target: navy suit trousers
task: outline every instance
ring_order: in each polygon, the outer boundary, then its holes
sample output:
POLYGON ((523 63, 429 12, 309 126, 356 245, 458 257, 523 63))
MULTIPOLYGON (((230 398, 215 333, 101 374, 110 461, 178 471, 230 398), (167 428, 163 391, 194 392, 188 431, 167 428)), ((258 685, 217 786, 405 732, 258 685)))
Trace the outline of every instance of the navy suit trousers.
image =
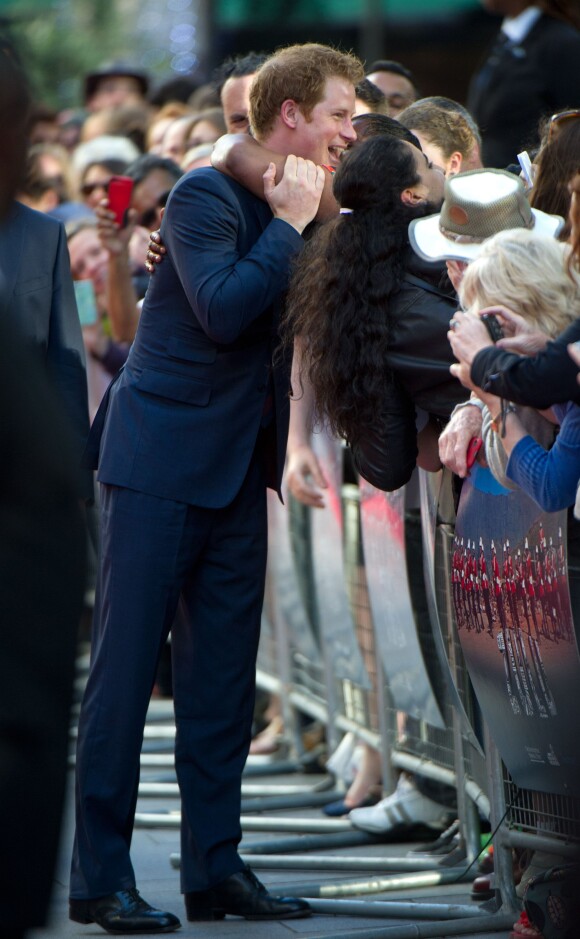
POLYGON ((161 650, 172 627, 173 683, 177 733, 175 761, 182 802, 181 891, 207 889, 243 867, 237 849, 240 839, 241 776, 249 748, 255 693, 255 668, 263 597, 267 544, 266 491, 262 451, 258 444, 240 492, 229 506, 219 509, 205 509, 114 486, 101 486, 101 554, 93 631, 91 669, 81 712, 77 753, 77 827, 72 863, 71 898, 94 898, 136 885, 129 853, 139 778, 139 761, 145 718, 161 650))

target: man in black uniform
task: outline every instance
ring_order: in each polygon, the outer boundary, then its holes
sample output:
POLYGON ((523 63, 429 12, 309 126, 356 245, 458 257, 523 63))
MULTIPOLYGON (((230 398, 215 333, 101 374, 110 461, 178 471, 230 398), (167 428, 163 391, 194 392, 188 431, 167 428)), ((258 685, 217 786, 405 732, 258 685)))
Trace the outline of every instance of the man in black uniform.
POLYGON ((580 14, 573 0, 546 0, 536 6, 532 0, 480 0, 487 11, 504 17, 500 31, 484 62, 471 80, 468 97, 468 108, 480 127, 483 139, 482 158, 485 166, 503 168, 516 162, 518 151, 539 146, 539 121, 563 109, 580 106, 580 71, 577 66, 580 56, 580 14))

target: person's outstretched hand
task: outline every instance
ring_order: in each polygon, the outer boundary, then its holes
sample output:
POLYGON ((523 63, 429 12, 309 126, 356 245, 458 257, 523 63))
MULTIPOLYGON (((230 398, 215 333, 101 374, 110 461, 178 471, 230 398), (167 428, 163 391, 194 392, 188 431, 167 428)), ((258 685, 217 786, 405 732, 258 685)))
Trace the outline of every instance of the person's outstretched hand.
POLYGON ((323 490, 327 488, 327 483, 320 467, 319 461, 310 446, 305 444, 291 448, 288 451, 286 469, 286 478, 289 491, 297 501, 314 508, 325 508, 325 503, 323 490))
POLYGON ((477 406, 467 405, 456 411, 439 437, 439 456, 443 465, 462 478, 466 477, 468 473, 467 460, 467 452, 471 439, 475 437, 481 437, 482 421, 482 412, 477 406))
POLYGON ((504 338, 497 341, 496 345, 504 350, 524 355, 534 355, 543 350, 549 340, 549 336, 539 330, 534 328, 532 324, 523 317, 502 305, 489 307, 481 310, 479 314, 491 313, 496 316, 503 330, 504 338))
MULTIPOLYGON (((149 236, 149 241, 146 255, 145 266, 150 274, 155 274, 156 265, 161 263, 166 253, 166 250, 160 235, 160 230, 158 229, 151 232, 149 236)), ((165 209, 160 210, 160 216, 162 220, 165 209)))
POLYGON ((154 274, 157 265, 161 263, 166 253, 166 250, 161 238, 159 229, 150 233, 149 238, 146 255, 145 266, 150 274, 154 274))
POLYGON ((97 232, 102 245, 112 256, 119 256, 128 251, 129 243, 135 229, 137 214, 136 210, 129 209, 127 215, 127 224, 122 228, 115 219, 115 213, 109 209, 108 199, 104 197, 94 209, 97 220, 97 232))
MULTIPOLYGON (((461 364, 466 365, 470 367, 476 354, 482 349, 491 346, 493 342, 485 325, 478 314, 470 312, 466 314, 458 310, 453 316, 450 322, 450 329, 447 335, 454 354, 461 364)), ((455 366, 451 366, 452 373, 459 377, 458 372, 453 370, 455 366)))

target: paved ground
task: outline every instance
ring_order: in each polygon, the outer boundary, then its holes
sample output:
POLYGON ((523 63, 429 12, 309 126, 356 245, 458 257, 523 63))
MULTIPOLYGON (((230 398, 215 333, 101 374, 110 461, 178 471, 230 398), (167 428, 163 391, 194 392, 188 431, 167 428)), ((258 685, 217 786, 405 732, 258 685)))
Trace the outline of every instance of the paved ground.
MULTIPOLYGON (((356 915, 342 903, 339 913, 318 912, 310 919, 255 924, 232 918, 218 923, 190 924, 186 922, 179 890, 179 874, 171 857, 179 854, 179 833, 177 827, 136 827, 133 846, 133 859, 140 890, 147 901, 183 917, 180 936, 216 939, 287 939, 294 935, 310 939, 383 939, 410 939, 414 937, 443 937, 468 934, 480 939, 492 936, 507 939, 510 929, 495 932, 463 918, 462 925, 452 918, 437 924, 419 918, 420 904, 429 903, 444 905, 447 916, 451 917, 454 905, 468 905, 473 911, 479 908, 469 900, 470 882, 408 888, 353 897, 355 901, 365 904, 362 915, 356 915), (371 916, 369 902, 387 901, 405 903, 406 916, 396 918, 383 912, 380 918, 371 916)), ((294 895, 333 894, 347 883, 371 881, 390 875, 387 871, 370 872, 343 870, 336 872, 312 870, 257 870, 260 863, 256 858, 255 868, 262 879, 275 893, 287 887, 294 895)), ((98 927, 73 924, 67 919, 67 884, 72 834, 72 800, 68 797, 61 851, 54 892, 52 915, 48 928, 31 934, 32 939, 70 939, 105 935, 98 927)), ((418 844, 395 844, 374 844, 316 850, 309 855, 340 857, 350 864, 353 857, 384 858, 402 857, 418 844)), ((288 839, 299 837, 304 845, 300 852, 303 856, 313 835, 300 833, 245 830, 242 851, 271 851, 273 841, 281 848, 288 839)), ((272 772, 268 775, 247 775, 244 787, 259 785, 316 787, 331 781, 321 775, 272 772)), ((271 810, 260 813, 249 813, 246 806, 243 812, 251 818, 306 819, 313 823, 325 820, 319 807, 271 810)), ((179 810, 179 801, 171 791, 161 796, 139 798, 138 813, 145 820, 149 813, 174 813, 179 810)), ((152 782, 172 779, 171 768, 143 768, 141 781, 152 782)), ((256 798, 255 789, 246 789, 244 798, 256 798)), ((169 757, 171 746, 169 741, 160 747, 169 757)), ((338 833, 322 836, 331 839, 343 836, 338 833)), ((272 763, 264 769, 276 770, 278 764, 272 763)), ((168 826, 173 819, 170 814, 166 816, 168 826)))

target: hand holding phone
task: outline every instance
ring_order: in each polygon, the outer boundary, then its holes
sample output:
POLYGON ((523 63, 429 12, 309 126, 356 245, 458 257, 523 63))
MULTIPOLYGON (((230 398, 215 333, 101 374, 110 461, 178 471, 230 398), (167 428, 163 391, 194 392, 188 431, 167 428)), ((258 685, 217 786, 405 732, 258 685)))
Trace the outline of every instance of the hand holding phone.
POLYGON ((112 177, 109 183, 108 190, 108 197, 109 209, 115 213, 115 219, 121 228, 126 227, 127 221, 127 215, 130 205, 133 186, 133 181, 130 177, 116 175, 112 177))
POLYGON ((471 469, 474 465, 475 461, 483 442, 481 437, 472 437, 468 445, 466 456, 466 465, 467 469, 471 469))

